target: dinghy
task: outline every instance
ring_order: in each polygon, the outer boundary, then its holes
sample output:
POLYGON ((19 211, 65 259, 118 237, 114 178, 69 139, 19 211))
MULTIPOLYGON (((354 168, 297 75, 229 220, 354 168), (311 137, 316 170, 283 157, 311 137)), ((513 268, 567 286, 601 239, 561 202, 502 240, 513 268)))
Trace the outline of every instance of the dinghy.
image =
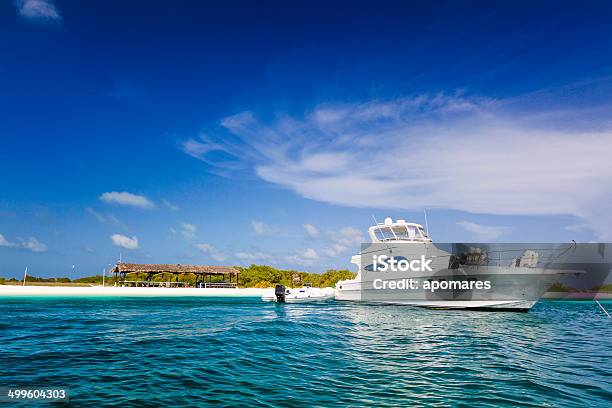
POLYGON ((334 296, 335 292, 334 288, 329 287, 323 288, 316 288, 309 286, 305 286, 297 288, 287 288, 282 285, 276 285, 274 294, 266 294, 262 296, 262 300, 265 301, 286 302, 293 303, 301 302, 322 301, 332 299, 334 296))

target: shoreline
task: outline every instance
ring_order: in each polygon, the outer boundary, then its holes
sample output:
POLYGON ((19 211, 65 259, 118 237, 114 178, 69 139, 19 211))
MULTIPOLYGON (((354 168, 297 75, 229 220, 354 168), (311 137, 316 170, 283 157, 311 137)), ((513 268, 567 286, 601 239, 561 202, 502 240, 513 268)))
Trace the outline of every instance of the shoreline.
POLYGON ((257 298, 274 293, 274 288, 175 288, 153 287, 126 287, 104 286, 32 286, 0 285, 0 297, 109 297, 208 297, 257 298))
MULTIPOLYGON (((221 297, 234 298, 260 298, 265 295, 273 296, 275 288, 176 288, 154 287, 127 287, 105 286, 86 286, 52 285, 37 284, 32 285, 0 285, 0 298, 17 297, 212 297, 217 298, 221 297)), ((592 300, 596 297, 601 300, 612 300, 612 293, 603 292, 599 293, 591 292, 547 292, 540 298, 544 300, 592 300)))

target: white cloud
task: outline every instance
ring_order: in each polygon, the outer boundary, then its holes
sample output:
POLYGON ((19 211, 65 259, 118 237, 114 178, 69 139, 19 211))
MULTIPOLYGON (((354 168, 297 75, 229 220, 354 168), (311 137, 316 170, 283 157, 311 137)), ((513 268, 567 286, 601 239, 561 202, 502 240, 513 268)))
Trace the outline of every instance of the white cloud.
POLYGON ((47 251, 47 245, 41 242, 35 237, 29 237, 27 240, 22 238, 17 238, 20 243, 11 242, 5 238, 1 233, 0 235, 0 247, 7 247, 20 248, 27 249, 33 252, 37 252, 38 253, 47 251))
POLYGON ((503 226, 499 226, 483 225, 467 221, 461 221, 456 223, 467 231, 473 234, 476 239, 481 241, 486 242, 494 241, 501 236, 511 231, 512 229, 511 227, 503 226))
MULTIPOLYGON (((187 154, 195 158, 199 159, 203 157, 209 152, 217 150, 221 150, 222 146, 213 144, 203 143, 194 139, 189 139, 181 144, 182 150, 187 154)), ((205 137, 204 135, 200 137, 205 141, 205 137)))
POLYGON ((252 221, 251 224, 253 228, 253 229, 257 235, 262 235, 266 234, 271 233, 272 229, 272 228, 263 222, 261 221, 252 221))
POLYGON ((256 261, 265 261, 272 262, 276 259, 272 255, 262 252, 258 251, 256 252, 239 252, 235 254, 236 258, 242 261, 247 261, 251 262, 256 261))
POLYGON ((131 238, 121 234, 114 234, 110 237, 114 245, 122 247, 128 249, 135 249, 139 248, 139 245, 138 238, 135 236, 131 238))
MULTIPOLYGON (((190 153, 206 162, 226 169, 227 160, 215 160, 214 151, 249 165, 261 179, 284 187, 312 200, 348 206, 401 209, 444 208, 474 213, 517 215, 572 215, 579 218, 601 239, 612 239, 612 216, 606 208, 612 197, 612 126, 606 116, 575 108, 556 111, 545 111, 532 99, 540 97, 536 94, 511 100, 495 100, 457 95, 436 94, 387 101, 321 106, 301 117, 280 116, 271 123, 260 123, 248 112, 226 118, 221 122, 232 140, 226 144, 223 137, 207 137, 198 141, 199 149, 190 153)), ((553 105, 544 100, 543 106, 553 105)))
POLYGON ((54 4, 52 0, 16 0, 15 5, 19 14, 23 17, 30 20, 42 22, 53 21, 61 21, 62 17, 54 4))
POLYGON ((314 249, 310 248, 307 248, 304 252, 303 250, 302 256, 306 259, 318 259, 319 257, 317 253, 314 249))
POLYGON ((360 248, 360 244, 365 241, 362 234, 358 229, 351 227, 345 227, 337 231, 330 231, 326 234, 331 242, 331 244, 326 247, 324 251, 327 256, 334 257, 349 250, 353 250, 356 254, 360 248))
POLYGON ((286 256, 285 259, 288 262, 304 266, 308 266, 313 264, 319 257, 318 253, 312 248, 308 248, 301 251, 296 251, 295 255, 286 256))
POLYGON ((311 224, 304 224, 303 227, 310 238, 315 238, 319 235, 319 231, 316 227, 311 224))
MULTIPOLYGON (((198 159, 210 165, 209 170, 224 175, 229 171, 234 171, 242 169, 246 167, 241 160, 254 157, 251 152, 245 151, 240 159, 233 159, 230 150, 224 146, 232 143, 230 139, 224 139, 222 143, 218 143, 212 140, 208 135, 203 134, 197 139, 190 139, 183 142, 180 146, 181 150, 190 156, 198 159), (221 162, 209 157, 209 153, 222 152, 227 154, 225 159, 221 162)), ((235 145, 233 148, 237 148, 235 145)))
POLYGON ((21 245, 22 247, 29 250, 33 252, 46 252, 47 250, 47 245, 39 241, 34 237, 31 237, 26 240, 23 241, 21 245))
POLYGON ((195 238, 196 237, 197 227, 196 225, 183 222, 180 223, 181 227, 181 235, 187 240, 191 240, 195 238))
POLYGON ((0 236, 0 246, 9 247, 13 247, 17 245, 13 243, 8 241, 1 233, 0 236))
POLYGON ((207 254, 213 259, 216 261, 223 261, 227 259, 227 257, 213 246, 209 244, 203 243, 199 243, 201 244, 195 244, 194 247, 198 249, 202 252, 207 254))
POLYGON ((105 192, 100 196, 100 200, 108 203, 112 203, 147 209, 154 208, 155 206, 147 197, 140 195, 133 194, 128 192, 105 192))

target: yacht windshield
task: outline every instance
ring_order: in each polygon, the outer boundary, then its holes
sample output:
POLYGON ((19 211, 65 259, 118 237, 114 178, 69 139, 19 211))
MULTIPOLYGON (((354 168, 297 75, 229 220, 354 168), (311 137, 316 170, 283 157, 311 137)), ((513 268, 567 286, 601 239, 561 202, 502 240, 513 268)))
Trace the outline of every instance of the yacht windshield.
POLYGON ((374 231, 376 239, 379 241, 404 240, 408 241, 421 240, 428 237, 424 230, 419 226, 398 224, 390 226, 378 226, 374 231))
POLYGON ((405 226, 400 226, 398 227, 393 227, 393 232, 394 232, 397 239, 410 239, 409 233, 408 232, 405 226))
POLYGON ((424 231, 420 228, 412 225, 396 225, 392 226, 380 226, 375 230, 375 234, 376 238, 380 241, 399 240, 419 240, 427 236, 424 231))
POLYGON ((380 227, 375 231, 376 237, 378 240, 383 241, 394 239, 394 235, 393 232, 390 227, 380 227))

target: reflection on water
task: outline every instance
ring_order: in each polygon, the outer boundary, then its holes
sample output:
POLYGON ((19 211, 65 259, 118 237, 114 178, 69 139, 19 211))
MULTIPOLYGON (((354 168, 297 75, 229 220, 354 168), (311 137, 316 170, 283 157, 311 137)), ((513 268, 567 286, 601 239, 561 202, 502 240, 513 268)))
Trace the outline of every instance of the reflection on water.
POLYGON ((145 403, 201 406, 206 404, 319 405, 343 404, 404 405, 494 404, 607 406, 612 398, 612 325, 593 302, 541 302, 528 314, 451 311, 433 311, 401 306, 379 306, 332 302, 320 304, 264 304, 254 301, 209 301, 198 299, 2 300, 0 306, 4 321, 0 326, 0 340, 6 349, 0 356, 0 383, 8 385, 70 385, 71 401, 83 404, 145 403))

